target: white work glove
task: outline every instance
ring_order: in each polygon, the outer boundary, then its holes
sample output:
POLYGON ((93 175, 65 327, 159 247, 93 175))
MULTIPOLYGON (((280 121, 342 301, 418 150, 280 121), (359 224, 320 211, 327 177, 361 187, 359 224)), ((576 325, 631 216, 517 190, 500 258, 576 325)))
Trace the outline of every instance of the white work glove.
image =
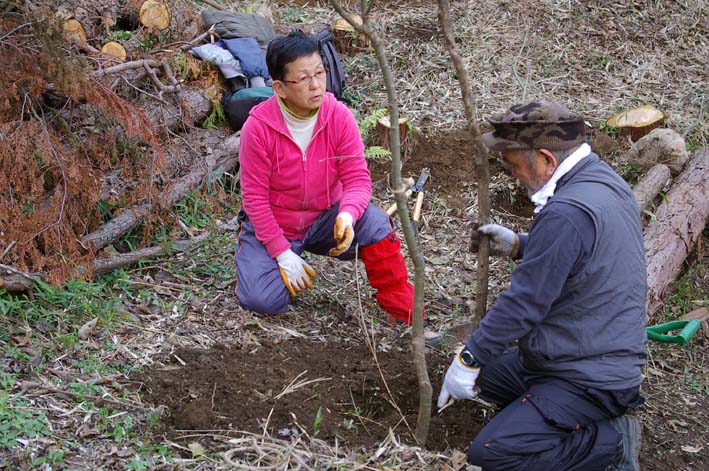
POLYGON ((338 256, 348 250, 354 238, 353 217, 350 213, 343 211, 338 214, 334 229, 334 239, 338 245, 329 251, 328 255, 335 257, 338 256))
POLYGON ((312 267, 308 264, 298 255, 289 249, 275 257, 278 263, 281 276, 291 296, 295 297, 297 293, 305 289, 313 289, 311 277, 315 277, 316 273, 312 267))
POLYGON ((480 372, 480 368, 474 367, 469 367, 463 364, 458 353, 456 354, 451 364, 446 373, 443 386, 439 395, 437 403, 439 411, 447 404, 450 398, 457 400, 470 399, 474 399, 478 395, 475 385, 478 376, 480 372))
POLYGON ((490 254, 495 256, 504 257, 515 257, 519 248, 519 236, 513 231, 503 226, 495 224, 490 224, 480 225, 475 222, 471 224, 470 250, 475 253, 479 250, 479 232, 490 236, 490 254))

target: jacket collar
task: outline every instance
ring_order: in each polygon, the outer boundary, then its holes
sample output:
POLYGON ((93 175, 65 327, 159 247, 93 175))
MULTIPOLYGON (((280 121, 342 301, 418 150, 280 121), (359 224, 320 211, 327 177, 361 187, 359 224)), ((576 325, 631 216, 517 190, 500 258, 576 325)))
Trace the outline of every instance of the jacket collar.
MULTIPOLYGON (((251 109, 249 116, 259 120, 263 124, 280 133, 288 134, 287 126, 282 114, 277 95, 275 95, 251 109)), ((321 128, 330 118, 335 108, 337 101, 333 94, 326 92, 322 104, 318 113, 318 117, 315 126, 315 131, 321 128)))

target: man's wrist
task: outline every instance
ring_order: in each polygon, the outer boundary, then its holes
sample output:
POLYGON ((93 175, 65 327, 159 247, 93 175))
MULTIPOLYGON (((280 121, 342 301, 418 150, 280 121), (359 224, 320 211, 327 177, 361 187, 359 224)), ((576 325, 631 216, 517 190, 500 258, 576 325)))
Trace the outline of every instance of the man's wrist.
POLYGON ((479 368, 482 366, 472 352, 465 346, 458 355, 459 362, 465 366, 469 368, 479 368))

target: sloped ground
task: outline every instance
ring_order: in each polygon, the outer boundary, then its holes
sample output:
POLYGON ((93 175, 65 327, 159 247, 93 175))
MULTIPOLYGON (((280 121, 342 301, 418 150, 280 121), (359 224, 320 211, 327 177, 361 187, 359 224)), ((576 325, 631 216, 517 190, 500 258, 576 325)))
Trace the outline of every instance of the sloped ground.
MULTIPOLYGON (((201 322, 182 324, 184 331, 177 348, 159 359, 159 363, 133 379, 141 382, 145 401, 168 406, 159 430, 172 440, 194 436, 196 430, 218 430, 227 435, 236 429, 285 437, 311 435, 349 449, 365 448, 386 438, 389 428, 404 442, 413 443, 409 428, 415 424, 418 396, 407 334, 403 338, 383 324, 362 271, 349 264, 314 257, 310 260, 320 276, 315 290, 299 296, 287 315, 264 319, 247 318, 234 339, 217 326, 222 322, 234 323, 233 317, 210 307, 200 316, 207 316, 206 325, 201 322), (366 324, 376 335, 377 362, 363 343, 357 301, 362 302, 366 324), (184 348, 192 334, 199 337, 212 336, 214 350, 184 348)), ((709 436, 704 415, 709 402, 709 383, 706 374, 708 336, 701 332, 685 347, 650 344, 651 361, 643 391, 649 402, 637 412, 644 425, 643 470, 702 469, 709 463, 709 454, 705 444, 709 436)), ((466 232, 460 224, 459 208, 444 205, 456 192, 454 178, 448 188, 443 181, 428 201, 441 203, 431 208, 420 238, 427 260, 427 313, 434 323, 448 332, 448 345, 462 338, 472 296, 473 258, 464 251, 466 232)), ((457 404, 432 419, 429 447, 433 450, 464 449, 494 410, 483 405, 457 404)), ((706 254, 676 285, 677 314, 696 304, 687 299, 709 292, 706 254)), ((448 347, 429 352, 429 372, 434 388, 434 401, 450 359, 448 347)), ((443 155, 427 152, 428 160, 454 167, 461 157, 446 147, 443 155)), ((509 213, 502 220, 521 225, 530 209, 527 202, 518 210, 522 215, 509 213)), ((499 260, 493 288, 504 288, 504 268, 499 260)), ((431 141, 456 140, 455 136, 437 135, 431 141)), ((408 164, 416 166, 416 152, 408 164)), ((374 172, 375 182, 384 175, 374 172)))
MULTIPOLYGON (((112 280, 116 318, 88 341, 66 340, 60 353, 45 349, 52 334, 76 330, 82 324, 62 326, 66 311, 92 317, 90 305, 62 306, 59 296, 40 322, 19 316, 1 320, 13 337, 3 338, 3 374, 16 374, 22 382, 2 388, 25 401, 9 403, 0 395, 0 417, 19 408, 33 414, 23 423, 4 421, 21 441, 0 455, 0 465, 10 469, 38 469, 41 457, 58 469, 154 469, 161 468, 218 469, 232 462, 232 469, 258 469, 254 461, 261 452, 309 461, 301 469, 345 468, 455 469, 461 457, 452 450, 441 454, 398 444, 412 442, 407 425, 413 429, 418 395, 409 358, 409 337, 385 326, 360 265, 312 257, 319 275, 316 290, 300 295, 286 316, 258 319, 238 307, 233 292, 232 254, 235 231, 217 233, 193 252, 145 264, 112 280), (27 439, 21 434, 36 425, 30 418, 43 416, 52 429, 40 438, 27 439), (380 371, 364 341, 366 331, 374 336, 380 371), (29 381, 53 383, 55 391, 32 386, 29 381)), ((453 3, 457 36, 478 97, 478 111, 483 119, 513 102, 536 96, 554 97, 585 113, 591 129, 598 133, 605 118, 625 107, 649 103, 669 112, 669 126, 686 135, 690 146, 707 145, 706 6, 704 2, 594 2, 485 0, 453 3)), ((404 175, 415 177, 425 165, 433 170, 419 240, 427 262, 426 309, 431 322, 450 334, 449 344, 461 336, 474 299, 475 258, 467 253, 467 223, 476 211, 474 178, 463 132, 463 116, 457 83, 437 33, 435 8, 427 1, 388 3, 375 12, 386 33, 404 112, 421 132, 404 166, 404 175)), ((651 358, 643 391, 649 402, 637 412, 644 425, 642 461, 644 470, 703 470, 709 466, 709 392, 707 336, 701 332, 686 346, 650 344, 651 358)), ((483 404, 456 404, 432 420, 430 446, 435 450, 462 449, 493 411, 483 404)), ((700 253, 675 287, 665 315, 673 318, 706 302, 709 286, 706 251, 700 253)), ((356 108, 363 116, 386 104, 373 55, 359 54, 346 60, 353 90, 360 98, 356 108)), ((507 175, 496 172, 493 177, 493 219, 519 229, 529 226, 530 205, 507 175)), ((279 21, 329 21, 336 16, 320 2, 280 2, 273 9, 279 21)), ((435 398, 451 352, 446 348, 429 354, 429 369, 435 398)), ((377 203, 388 206, 387 162, 371 162, 377 203)), ((492 298, 508 284, 508 262, 494 260, 490 284, 492 298)), ((617 151, 602 155, 629 179, 635 171, 617 151)), ((1 445, 8 440, 7 432, 0 432, 1 445)))

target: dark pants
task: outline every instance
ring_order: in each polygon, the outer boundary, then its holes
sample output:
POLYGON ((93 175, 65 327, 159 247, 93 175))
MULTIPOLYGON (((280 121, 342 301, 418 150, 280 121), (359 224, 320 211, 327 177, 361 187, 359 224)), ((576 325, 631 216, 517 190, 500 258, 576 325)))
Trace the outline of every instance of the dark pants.
POLYGON ((518 350, 514 350, 505 354, 493 363, 485 366, 481 372, 481 399, 501 405, 503 409, 483 428, 469 447, 468 458, 470 463, 481 467, 485 471, 536 471, 584 471, 603 470, 617 459, 619 451, 620 436, 610 425, 609 419, 623 414, 627 409, 615 403, 601 391, 580 386, 558 378, 530 376, 521 363, 518 350))
MULTIPOLYGON (((252 225, 248 222, 242 222, 238 237, 235 257, 237 281, 236 292, 240 304, 243 308, 267 315, 277 314, 285 312, 291 300, 280 273, 277 261, 270 257, 264 245, 257 239, 252 225)), ((356 247, 370 245, 385 239, 393 230, 389 217, 380 207, 370 204, 354 225, 354 239, 349 249, 336 258, 343 260, 354 260, 356 247)), ((303 240, 291 240, 291 250, 299 255, 304 251, 324 256, 336 245, 333 232, 340 204, 336 204, 327 211, 320 215, 306 233, 303 240)))

